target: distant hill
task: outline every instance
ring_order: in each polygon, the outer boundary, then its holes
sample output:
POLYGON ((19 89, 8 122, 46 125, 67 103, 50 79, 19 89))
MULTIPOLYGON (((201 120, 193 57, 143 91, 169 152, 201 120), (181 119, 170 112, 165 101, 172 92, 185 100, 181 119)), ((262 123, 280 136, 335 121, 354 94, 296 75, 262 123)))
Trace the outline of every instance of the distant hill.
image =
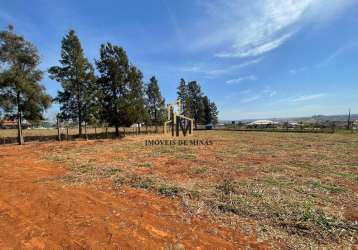
MULTIPOLYGON (((294 122, 311 122, 309 123, 322 122, 329 121, 340 122, 347 121, 348 117, 348 115, 314 115, 316 116, 308 117, 298 117, 278 118, 263 118, 266 119, 276 121, 287 122, 285 121, 294 122)), ((254 121, 260 119, 247 119, 245 120, 236 120, 234 121, 239 121, 245 123, 254 121)), ((351 120, 358 120, 358 114, 351 114, 351 120)), ((221 120, 218 122, 222 123, 229 124, 234 120, 221 120)))

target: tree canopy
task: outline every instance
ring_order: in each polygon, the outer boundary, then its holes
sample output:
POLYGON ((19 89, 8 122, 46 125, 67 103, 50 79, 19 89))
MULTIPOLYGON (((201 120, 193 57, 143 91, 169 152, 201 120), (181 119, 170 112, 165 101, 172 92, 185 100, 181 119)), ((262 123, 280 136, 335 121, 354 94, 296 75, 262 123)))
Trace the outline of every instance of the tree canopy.
POLYGON ((36 47, 31 43, 27 41, 21 36, 14 33, 12 25, 8 29, 0 32, 0 107, 6 115, 11 118, 17 118, 18 122, 18 136, 19 144, 22 144, 23 141, 21 129, 23 119, 30 121, 38 121, 43 119, 43 112, 51 105, 51 97, 47 94, 44 86, 40 83, 43 76, 43 72, 38 67, 40 60, 36 47))
POLYGON ((164 98, 163 98, 159 87, 158 82, 155 76, 152 76, 146 88, 146 102, 149 114, 149 117, 151 125, 156 125, 154 126, 162 125, 165 119, 165 102, 164 98))
POLYGON ((210 99, 202 93, 200 85, 195 81, 190 81, 187 85, 184 79, 181 79, 179 84, 177 93, 178 97, 182 104, 183 114, 194 118, 195 123, 195 127, 197 127, 197 124, 207 124, 211 123, 216 124, 218 121, 218 112, 217 107, 215 103, 210 101, 210 99))
POLYGON ((78 122, 79 135, 82 136, 82 123, 90 118, 89 114, 92 106, 95 94, 95 76, 93 67, 85 56, 79 39, 74 30, 70 30, 68 34, 62 39, 60 66, 54 66, 49 69, 50 78, 60 82, 63 90, 58 91, 58 95, 55 100, 61 104, 60 111, 60 117, 64 119, 71 119, 78 122))

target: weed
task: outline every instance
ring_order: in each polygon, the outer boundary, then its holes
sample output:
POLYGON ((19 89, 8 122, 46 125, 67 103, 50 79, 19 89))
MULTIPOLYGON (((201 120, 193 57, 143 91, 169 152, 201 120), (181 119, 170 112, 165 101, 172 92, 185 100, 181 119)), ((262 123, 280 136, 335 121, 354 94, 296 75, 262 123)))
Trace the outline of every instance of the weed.
POLYGON ((162 195, 170 197, 174 197, 178 195, 181 190, 182 189, 178 187, 173 185, 162 184, 158 189, 157 192, 162 195))
POLYGON ((206 167, 198 167, 200 168, 196 168, 191 172, 194 174, 203 174, 207 172, 208 170, 208 168, 206 167))
POLYGON ((143 162, 145 163, 141 163, 137 164, 137 167, 147 168, 151 168, 152 167, 152 163, 148 162, 143 162))
POLYGON ((228 178, 225 178, 220 184, 216 186, 216 189, 222 192, 223 194, 228 195, 232 193, 235 193, 235 185, 232 179, 228 178))
POLYGON ((136 188, 148 189, 153 188, 155 183, 153 179, 149 177, 143 177, 135 176, 131 178, 130 182, 131 186, 135 187, 136 188))

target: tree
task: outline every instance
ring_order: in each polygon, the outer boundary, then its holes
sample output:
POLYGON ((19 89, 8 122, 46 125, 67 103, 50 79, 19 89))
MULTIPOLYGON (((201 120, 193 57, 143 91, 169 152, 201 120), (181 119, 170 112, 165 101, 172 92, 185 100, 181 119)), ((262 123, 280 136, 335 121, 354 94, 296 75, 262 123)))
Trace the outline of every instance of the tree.
POLYGON ((182 114, 185 115, 189 115, 189 105, 188 90, 188 86, 183 78, 180 81, 178 88, 177 94, 178 96, 178 100, 180 100, 182 107, 182 114))
POLYGON ((128 78, 129 87, 130 91, 127 98, 128 102, 128 116, 131 124, 138 123, 140 129, 140 123, 144 122, 148 122, 149 117, 148 112, 145 105, 144 91, 143 75, 141 71, 134 66, 132 64, 129 69, 128 78))
POLYGON ((93 91, 95 82, 94 69, 85 56, 79 39, 74 30, 70 30, 68 34, 62 39, 61 55, 60 66, 54 66, 49 69, 50 77, 61 83, 63 90, 58 92, 58 95, 55 100, 61 104, 60 111, 60 117, 63 119, 71 119, 78 122, 79 136, 82 136, 82 123, 89 119, 89 112, 94 93, 93 91))
POLYGON ((209 107, 210 105, 210 111, 211 123, 216 124, 218 123, 218 116, 219 112, 215 103, 214 102, 210 102, 209 107))
POLYGON ((203 115, 203 121, 205 124, 209 124, 211 123, 216 124, 218 121, 218 111, 215 103, 210 101, 210 99, 206 96, 205 96, 202 98, 203 108, 204 117, 203 115))
POLYGON ((204 114, 203 119, 202 118, 204 124, 208 124, 212 122, 212 119, 213 121, 211 114, 212 116, 211 110, 210 101, 208 97, 206 96, 205 95, 202 99, 203 106, 203 110, 204 114))
POLYGON ((13 27, 9 26, 8 30, 2 31, 0 33, 0 107, 8 117, 17 117, 18 123, 18 142, 21 146, 23 142, 22 125, 23 118, 29 121, 37 121, 43 119, 43 112, 51 105, 51 97, 47 95, 44 87, 40 82, 42 79, 43 73, 38 67, 40 60, 36 47, 31 43, 27 41, 22 37, 13 32, 13 27))
POLYGON ((98 84, 100 100, 103 109, 102 118, 104 120, 109 124, 115 126, 116 136, 119 137, 119 127, 122 125, 129 125, 130 121, 128 114, 128 110, 129 104, 127 98, 129 94, 130 88, 128 81, 129 63, 125 50, 118 46, 109 43, 105 44, 102 44, 100 50, 100 56, 98 60, 96 60, 96 65, 100 75, 98 79, 98 84))
POLYGON ((151 124, 156 126, 156 127, 164 122, 165 118, 165 101, 162 96, 160 90, 157 79, 154 76, 150 78, 150 82, 148 84, 146 88, 146 98, 147 98, 146 102, 149 114, 149 117, 151 124))
POLYGON ((200 86, 198 85, 196 81, 192 81, 188 83, 188 94, 190 115, 194 118, 195 129, 197 128, 197 124, 201 122, 203 118, 204 114, 204 109, 202 99, 203 94, 202 94, 200 86))

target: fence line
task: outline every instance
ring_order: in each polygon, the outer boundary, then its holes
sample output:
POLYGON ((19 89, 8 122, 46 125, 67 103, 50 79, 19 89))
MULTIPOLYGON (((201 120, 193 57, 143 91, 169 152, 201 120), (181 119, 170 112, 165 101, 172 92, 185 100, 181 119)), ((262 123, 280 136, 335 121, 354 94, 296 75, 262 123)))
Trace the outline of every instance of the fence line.
MULTIPOLYGON (((117 137, 114 128, 110 127, 104 128, 87 128, 87 133, 83 134, 80 136, 76 133, 74 131, 78 132, 78 130, 73 128, 61 128, 59 134, 57 133, 57 129, 53 129, 53 131, 45 131, 41 130, 41 132, 49 132, 49 134, 39 135, 24 135, 25 142, 30 142, 39 141, 43 142, 48 141, 58 141, 59 139, 62 141, 69 141, 79 139, 86 139, 90 140, 101 139, 116 139, 117 137), (88 132, 89 130, 93 130, 93 132, 88 132)), ((120 135, 119 139, 125 136, 130 136, 152 134, 158 134, 163 133, 163 129, 160 125, 157 128, 153 127, 141 127, 140 129, 127 127, 127 128, 122 127, 119 129, 120 135)), ((4 136, 0 137, 0 144, 12 144, 17 143, 17 136, 4 136)))

